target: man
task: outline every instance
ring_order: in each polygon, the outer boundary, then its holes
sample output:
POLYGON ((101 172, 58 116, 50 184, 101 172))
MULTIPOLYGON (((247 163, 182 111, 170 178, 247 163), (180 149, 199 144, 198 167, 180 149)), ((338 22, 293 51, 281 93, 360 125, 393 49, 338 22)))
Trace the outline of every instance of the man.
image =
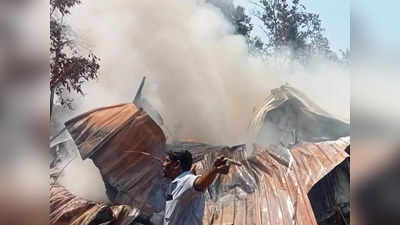
POLYGON ((205 204, 204 191, 211 185, 218 174, 227 174, 230 166, 228 159, 224 157, 217 158, 212 167, 207 170, 202 176, 196 176, 190 171, 192 166, 192 156, 190 152, 187 151, 183 152, 169 152, 162 165, 164 174, 164 176, 172 180, 167 191, 167 197, 164 220, 164 225, 202 225, 205 204))

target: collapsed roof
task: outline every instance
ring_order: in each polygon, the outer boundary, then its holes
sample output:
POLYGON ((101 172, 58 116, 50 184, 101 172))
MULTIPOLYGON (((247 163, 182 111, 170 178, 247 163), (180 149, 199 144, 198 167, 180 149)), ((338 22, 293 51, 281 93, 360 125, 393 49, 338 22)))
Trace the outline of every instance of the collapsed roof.
POLYGON ((254 117, 250 124, 250 129, 257 143, 263 146, 274 145, 281 145, 285 147, 290 147, 303 141, 314 142, 318 142, 331 140, 335 140, 339 138, 349 136, 350 125, 347 123, 336 118, 325 111, 312 101, 304 94, 300 91, 287 85, 284 85, 279 88, 271 90, 271 93, 255 111, 254 117))
MULTIPOLYGON (((51 215, 50 224, 98 224, 105 221, 109 224, 128 224, 140 214, 147 220, 143 224, 162 224, 167 182, 161 175, 161 161, 165 156, 167 150, 183 151, 187 150, 192 153, 198 172, 202 173, 205 168, 209 168, 218 155, 225 155, 242 163, 242 167, 233 167, 227 176, 219 176, 206 193, 207 199, 204 224, 255 224, 259 225, 270 224, 278 225, 301 224, 317 224, 309 199, 307 195, 314 185, 349 156, 344 150, 350 144, 349 133, 349 124, 333 117, 312 102, 298 90, 285 86, 272 90, 271 94, 257 110, 250 126, 256 141, 251 156, 244 145, 232 146, 212 146, 207 144, 185 141, 166 144, 165 133, 162 129, 163 121, 161 117, 141 95, 145 77, 141 83, 133 104, 122 104, 98 109, 85 113, 66 122, 64 127, 70 134, 55 135, 51 142, 51 146, 55 151, 57 161, 53 161, 51 173, 55 177, 59 176, 60 172, 74 157, 74 152, 68 143, 74 141, 83 160, 90 158, 99 169, 106 188, 108 197, 115 206, 108 206, 102 203, 91 202, 74 196, 61 186, 52 184, 50 191, 51 215)), ((325 218, 326 214, 317 214, 318 219, 325 218)))
MULTIPOLYGON (((309 200, 307 194, 315 184, 348 156, 344 150, 349 143, 349 138, 344 138, 336 141, 323 142, 319 143, 305 143, 298 145, 291 149, 294 161, 289 167, 281 163, 265 148, 258 148, 252 156, 246 159, 240 159, 241 154, 236 154, 231 156, 242 163, 243 167, 234 167, 228 176, 220 176, 210 189, 217 189, 209 193, 217 192, 216 197, 212 196, 207 199, 206 211, 203 224, 255 224, 260 225, 275 224, 273 225, 300 224, 309 225, 317 223, 309 200)), ((212 163, 213 157, 209 156, 204 161, 199 162, 206 168, 212 163)))
POLYGON ((62 186, 54 184, 56 185, 50 185, 49 207, 50 209, 49 220, 49 224, 56 225, 74 224, 79 225, 92 225, 101 224, 107 222, 108 225, 129 225, 137 216, 139 212, 127 205, 110 206, 100 202, 95 202, 84 199, 74 195, 62 186))
MULTIPOLYGON (((66 122, 66 127, 76 144, 83 159, 90 158, 99 169, 107 189, 108 198, 115 204, 131 206, 147 216, 152 224, 162 224, 163 207, 165 200, 164 192, 167 182, 161 175, 160 159, 165 158, 165 149, 186 150, 192 151, 200 174, 204 168, 209 168, 216 156, 222 154, 241 162, 243 166, 239 167, 233 167, 228 176, 220 176, 207 191, 207 199, 204 224, 255 224, 259 225, 270 224, 278 225, 297 224, 317 224, 307 194, 313 185, 350 155, 344 151, 351 141, 348 137, 332 141, 326 141, 318 143, 303 142, 290 148, 292 162, 286 163, 270 148, 257 146, 251 156, 247 155, 246 146, 213 146, 201 143, 187 142, 178 142, 171 145, 166 145, 165 137, 161 129, 151 118, 147 113, 138 108, 133 104, 122 104, 91 111, 66 122)), ((307 116, 316 114, 307 114, 305 104, 294 103, 301 106, 302 112, 307 116)))
POLYGON ((160 191, 163 179, 160 160, 165 157, 165 137, 161 129, 150 117, 147 113, 139 109, 133 104, 122 104, 94 110, 81 115, 70 120, 65 123, 66 128, 70 133, 76 144, 83 160, 90 158, 99 169, 104 181, 107 191, 107 196, 113 203, 120 204, 126 204, 141 209, 142 213, 150 214, 154 212, 161 211, 160 205, 163 205, 162 198, 157 196, 162 195, 160 191))

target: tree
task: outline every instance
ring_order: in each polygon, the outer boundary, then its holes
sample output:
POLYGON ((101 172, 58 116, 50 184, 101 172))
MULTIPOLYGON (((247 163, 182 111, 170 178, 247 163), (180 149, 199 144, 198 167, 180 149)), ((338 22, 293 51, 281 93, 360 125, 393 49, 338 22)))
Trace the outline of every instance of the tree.
POLYGON ((212 4, 221 10, 226 19, 231 22, 234 28, 234 34, 241 35, 246 39, 247 44, 249 47, 251 52, 256 49, 262 49, 263 43, 260 38, 251 36, 251 33, 254 27, 251 21, 251 17, 248 16, 245 11, 245 8, 241 6, 236 6, 233 4, 233 0, 207 0, 208 3, 212 4))
POLYGON ((232 20, 234 27, 235 25, 235 33, 238 34, 242 35, 247 38, 250 38, 250 33, 253 29, 253 25, 251 22, 251 18, 245 13, 245 9, 243 7, 239 6, 235 8, 235 11, 233 15, 232 14, 231 22, 232 20))
POLYGON ((225 18, 232 23, 235 29, 235 34, 244 35, 242 36, 249 37, 250 33, 254 26, 250 23, 251 19, 250 17, 246 15, 245 10, 243 7, 239 6, 235 7, 234 3, 233 5, 233 0, 207 0, 206 2, 210 3, 211 4, 220 9, 225 18))
POLYGON ((69 92, 73 91, 80 94, 83 94, 82 85, 89 80, 96 79, 99 67, 99 58, 91 52, 86 57, 79 54, 78 48, 71 34, 71 28, 63 23, 64 16, 69 15, 71 8, 81 3, 80 0, 50 0, 50 91, 51 95, 50 100, 50 115, 51 115, 54 102, 54 95, 58 96, 62 105, 66 105, 70 107, 71 100, 64 97, 65 90, 69 92))
POLYGON ((262 31, 263 29, 267 41, 264 46, 264 51, 268 54, 273 54, 283 49, 288 48, 294 53, 294 57, 298 59, 306 59, 315 54, 322 55, 331 58, 335 58, 336 55, 330 48, 328 39, 323 34, 324 30, 321 24, 321 21, 318 14, 308 12, 305 6, 299 2, 301 0, 259 0, 256 16, 262 23, 262 31))
POLYGON ((339 50, 341 54, 340 61, 343 64, 348 66, 349 64, 350 66, 351 60, 351 53, 349 49, 345 49, 347 50, 339 50))

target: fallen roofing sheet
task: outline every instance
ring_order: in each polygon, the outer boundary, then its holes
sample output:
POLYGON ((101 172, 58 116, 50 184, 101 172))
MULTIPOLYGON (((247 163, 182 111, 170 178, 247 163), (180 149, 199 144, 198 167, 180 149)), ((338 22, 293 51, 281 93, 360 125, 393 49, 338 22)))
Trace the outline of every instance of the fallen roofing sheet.
POLYGON ((122 104, 98 109, 88 112, 66 122, 65 125, 77 145, 83 159, 90 158, 99 169, 105 183, 109 199, 116 204, 123 204, 132 205, 142 210, 143 213, 148 214, 162 210, 163 203, 156 200, 163 201, 162 194, 160 188, 163 179, 160 161, 153 158, 154 157, 163 159, 165 156, 165 136, 160 128, 144 111, 137 109, 134 104, 122 104))
POLYGON ((279 88, 273 89, 270 94, 265 100, 256 110, 250 125, 250 129, 252 136, 256 139, 256 143, 265 146, 270 144, 281 145, 288 147, 292 146, 303 141, 318 142, 330 140, 335 140, 341 137, 349 136, 350 126, 347 122, 338 119, 326 112, 313 102, 305 95, 301 91, 289 86, 285 85, 279 88))
POLYGON ((324 177, 314 185, 308 194, 316 219, 319 225, 346 225, 350 224, 350 158, 347 158, 324 177))
POLYGON ((49 223, 51 225, 95 225, 107 222, 107 225, 129 225, 137 216, 139 212, 126 205, 110 206, 100 202, 89 201, 74 195, 62 186, 58 185, 50 185, 50 201, 49 208, 50 206, 49 223))
MULTIPOLYGON (((257 149, 254 155, 247 160, 241 161, 244 166, 240 167, 234 167, 228 176, 220 176, 213 185, 218 186, 220 197, 215 199, 208 198, 203 224, 229 224, 246 225, 250 224, 265 225, 310 225, 317 224, 310 202, 307 195, 313 185, 322 178, 345 159, 349 155, 344 151, 350 141, 349 138, 343 138, 336 141, 332 141, 319 143, 306 143, 295 146, 291 151, 294 159, 289 168, 280 163, 268 152, 268 149, 257 149), (243 182, 238 182, 238 177, 242 177, 245 182, 247 174, 251 176, 249 180, 255 181, 255 187, 254 192, 248 191, 242 186, 243 182)), ((209 164, 209 162, 199 162, 203 164, 209 164)), ((252 187, 252 184, 248 183, 246 184, 252 187)))
MULTIPOLYGON (((209 168, 217 156, 222 154, 230 157, 242 163, 242 167, 233 166, 228 176, 219 176, 206 193, 208 197, 204 219, 204 224, 269 225, 314 225, 316 221, 307 194, 312 186, 348 156, 344 149, 350 144, 350 139, 346 137, 338 140, 315 143, 305 142, 294 146, 291 150, 292 160, 290 164, 281 163, 268 148, 257 147, 251 156, 247 156, 246 147, 230 148, 222 146, 215 147, 199 143, 184 142, 169 146, 176 149, 192 151, 197 161, 198 169, 200 175, 205 168, 209 168)), ((66 126, 72 137, 76 143, 83 158, 91 158, 102 174, 108 193, 109 199, 115 204, 125 204, 132 205, 138 208, 146 215, 150 216, 155 212, 162 212, 165 201, 164 191, 166 183, 161 174, 160 162, 152 157, 161 158, 165 157, 165 137, 161 130, 153 120, 144 112, 138 109, 132 104, 124 104, 91 111, 67 122, 66 126), (137 151, 137 154, 126 151, 137 151), (138 154, 142 152, 147 154, 138 154)), ((156 225, 162 220, 153 221, 156 225)))

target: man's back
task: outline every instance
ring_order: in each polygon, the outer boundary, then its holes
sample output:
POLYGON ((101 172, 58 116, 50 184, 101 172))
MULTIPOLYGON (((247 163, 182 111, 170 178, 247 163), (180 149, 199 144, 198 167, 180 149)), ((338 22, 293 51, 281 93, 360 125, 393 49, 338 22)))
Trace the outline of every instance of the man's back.
POLYGON ((204 193, 198 191, 194 189, 194 182, 198 176, 193 175, 190 171, 187 171, 182 173, 172 181, 169 188, 167 192, 167 199, 165 211, 164 221, 164 225, 202 225, 202 220, 204 212, 205 202, 204 193))

